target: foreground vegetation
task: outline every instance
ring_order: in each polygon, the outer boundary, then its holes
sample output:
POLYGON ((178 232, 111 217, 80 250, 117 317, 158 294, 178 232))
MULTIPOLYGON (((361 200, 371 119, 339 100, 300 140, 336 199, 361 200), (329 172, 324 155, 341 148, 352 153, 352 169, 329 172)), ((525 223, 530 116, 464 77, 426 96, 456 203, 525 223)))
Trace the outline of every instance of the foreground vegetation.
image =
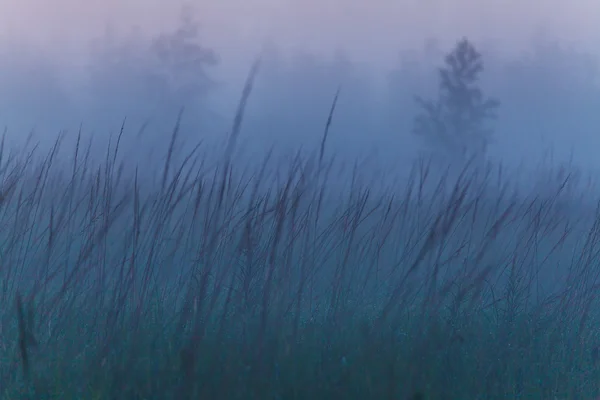
POLYGON ((568 176, 547 196, 516 192, 491 170, 467 166, 458 174, 434 175, 426 163, 416 163, 410 178, 401 188, 384 189, 363 185, 357 168, 352 174, 349 186, 340 185, 332 162, 299 154, 286 165, 267 160, 255 170, 236 168, 227 150, 221 162, 209 166, 196 148, 177 162, 170 148, 158 179, 119 165, 119 136, 102 163, 94 163, 79 138, 66 166, 58 143, 42 160, 33 152, 8 153, 3 146, 0 164, 0 399, 298 399, 589 399, 600 395, 600 345, 598 312, 600 214, 564 207, 568 176))

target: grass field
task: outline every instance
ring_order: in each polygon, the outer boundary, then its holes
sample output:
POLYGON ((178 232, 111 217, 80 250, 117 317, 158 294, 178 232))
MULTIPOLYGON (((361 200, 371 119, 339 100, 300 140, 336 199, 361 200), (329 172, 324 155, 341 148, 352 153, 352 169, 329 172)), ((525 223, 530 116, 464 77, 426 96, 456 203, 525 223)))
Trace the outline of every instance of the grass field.
MULTIPOLYGON (((300 153, 283 165, 268 158, 255 169, 237 166, 228 148, 220 162, 208 164, 197 148, 176 159, 169 148, 154 182, 138 170, 120 168, 119 136, 100 163, 93 162, 79 138, 68 158, 61 155, 60 142, 48 153, 2 151, 0 170, 0 400, 13 399, 475 399, 592 399, 600 395, 600 316, 597 311, 600 277, 600 213, 583 207, 568 189, 568 175, 544 196, 515 189, 497 170, 468 166, 456 173, 439 174, 423 162, 416 162, 408 181, 385 189, 364 183, 358 167, 342 185, 333 161, 300 153)), ((237 121, 231 144, 240 131, 237 121)))

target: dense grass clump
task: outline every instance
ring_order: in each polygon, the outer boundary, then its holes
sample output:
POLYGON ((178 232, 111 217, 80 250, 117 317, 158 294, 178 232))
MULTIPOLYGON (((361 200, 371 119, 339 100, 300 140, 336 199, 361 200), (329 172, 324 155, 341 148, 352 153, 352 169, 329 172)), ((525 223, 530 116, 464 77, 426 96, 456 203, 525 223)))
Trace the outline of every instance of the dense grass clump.
POLYGON ((209 166, 195 148, 177 162, 170 147, 159 179, 119 166, 118 145, 109 148, 104 163, 94 163, 78 140, 67 166, 59 153, 59 144, 40 160, 34 152, 4 154, 0 162, 0 399, 377 399, 590 399, 600 394, 600 323, 598 314, 600 213, 565 208, 565 181, 549 197, 511 191, 509 184, 487 171, 469 165, 457 174, 435 176, 427 164, 418 163, 405 185, 388 189, 362 184, 356 171, 350 185, 344 186, 322 153, 315 159, 299 155, 284 165, 267 160, 255 170, 235 166, 229 147, 222 161, 209 166))

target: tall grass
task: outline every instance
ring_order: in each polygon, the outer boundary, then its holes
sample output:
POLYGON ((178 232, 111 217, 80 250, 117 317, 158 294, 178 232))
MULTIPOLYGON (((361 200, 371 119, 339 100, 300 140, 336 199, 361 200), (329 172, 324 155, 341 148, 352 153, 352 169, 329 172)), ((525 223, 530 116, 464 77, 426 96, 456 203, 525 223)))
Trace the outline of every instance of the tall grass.
POLYGON ((562 207, 568 176, 551 195, 538 196, 513 190, 497 171, 468 165, 458 174, 434 175, 427 162, 417 162, 405 186, 384 189, 362 183, 360 167, 351 172, 349 186, 333 185, 335 161, 324 158, 327 129, 317 157, 299 152, 286 166, 268 157, 255 169, 239 168, 232 157, 244 110, 241 106, 222 162, 209 165, 195 147, 179 159, 172 154, 179 130, 175 127, 159 181, 148 185, 147 171, 129 170, 119 163, 119 145, 124 129, 108 149, 102 163, 93 163, 79 136, 68 163, 59 154, 61 140, 41 159, 35 149, 9 154, 2 145, 0 173, 0 399, 232 399, 589 399, 600 395, 598 315, 600 211, 573 213, 562 207))

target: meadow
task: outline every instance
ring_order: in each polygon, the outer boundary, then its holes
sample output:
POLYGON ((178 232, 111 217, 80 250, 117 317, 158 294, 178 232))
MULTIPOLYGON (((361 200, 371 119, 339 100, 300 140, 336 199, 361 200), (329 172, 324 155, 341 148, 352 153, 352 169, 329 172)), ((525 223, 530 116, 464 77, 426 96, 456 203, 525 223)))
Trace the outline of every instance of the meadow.
POLYGON ((176 156, 177 126, 151 180, 146 170, 124 166, 118 151, 123 132, 115 136, 102 160, 93 160, 80 135, 72 148, 59 141, 47 154, 34 148, 9 151, 2 141, 0 169, 0 399, 431 399, 591 399, 600 395, 600 323, 597 311, 599 290, 600 214, 589 197, 585 203, 573 195, 567 174, 543 194, 514 185, 497 166, 467 164, 459 170, 440 171, 423 159, 416 161, 407 181, 392 185, 377 185, 358 165, 343 172, 335 158, 326 156, 327 128, 318 151, 277 158, 271 153, 253 168, 235 162, 234 150, 243 117, 242 103, 225 150, 211 163, 198 146, 176 156))

